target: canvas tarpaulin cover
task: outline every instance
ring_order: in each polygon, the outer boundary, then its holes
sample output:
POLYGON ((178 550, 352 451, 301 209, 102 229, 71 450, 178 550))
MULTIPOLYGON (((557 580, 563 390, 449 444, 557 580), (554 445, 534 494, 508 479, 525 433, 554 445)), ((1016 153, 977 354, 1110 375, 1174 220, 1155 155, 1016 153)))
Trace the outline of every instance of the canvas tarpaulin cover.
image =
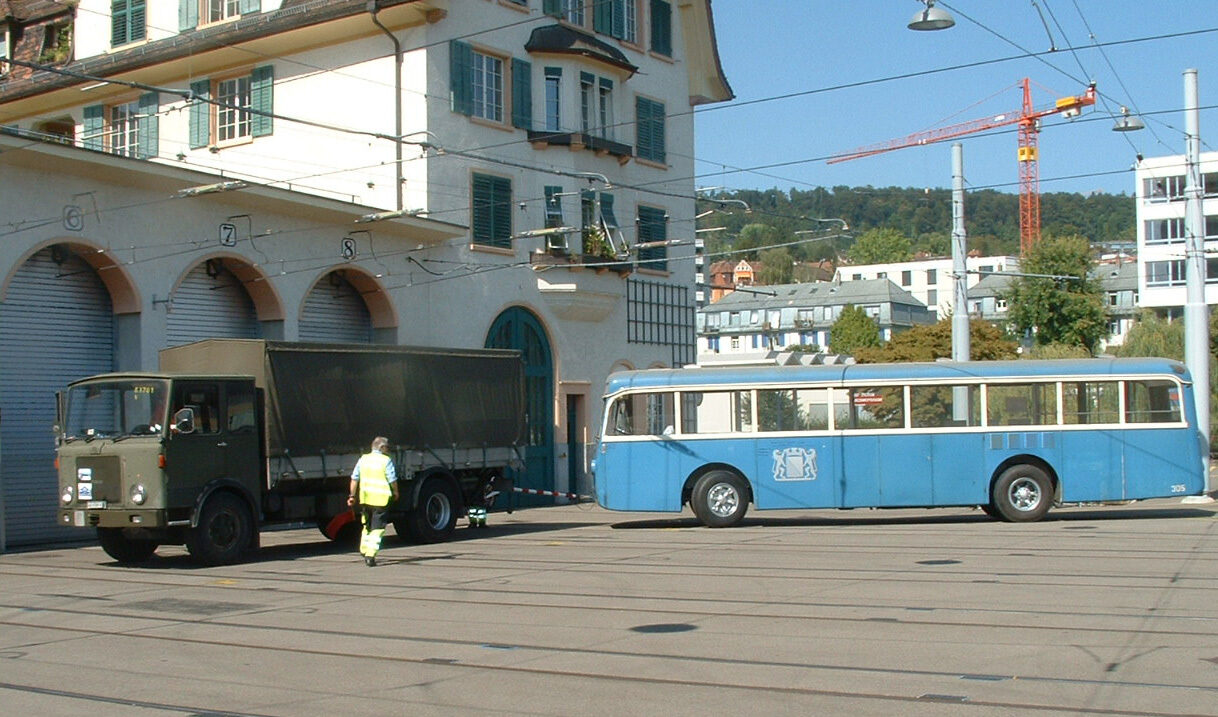
POLYGON ((312 344, 267 342, 268 411, 274 424, 270 433, 270 454, 298 456, 366 451, 373 437, 386 436, 394 448, 439 450, 451 448, 501 447, 515 445, 525 433, 523 364, 517 351, 364 346, 352 348, 312 344))

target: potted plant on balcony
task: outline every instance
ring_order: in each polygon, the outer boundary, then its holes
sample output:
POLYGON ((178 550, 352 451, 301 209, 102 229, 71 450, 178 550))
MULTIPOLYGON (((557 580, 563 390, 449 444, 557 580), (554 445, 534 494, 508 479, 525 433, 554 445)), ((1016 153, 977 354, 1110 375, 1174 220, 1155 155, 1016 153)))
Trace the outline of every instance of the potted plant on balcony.
POLYGON ((631 273, 633 268, 629 262, 621 262, 604 230, 601 226, 590 225, 582 228, 582 263, 590 265, 598 272, 609 270, 625 275, 631 273))

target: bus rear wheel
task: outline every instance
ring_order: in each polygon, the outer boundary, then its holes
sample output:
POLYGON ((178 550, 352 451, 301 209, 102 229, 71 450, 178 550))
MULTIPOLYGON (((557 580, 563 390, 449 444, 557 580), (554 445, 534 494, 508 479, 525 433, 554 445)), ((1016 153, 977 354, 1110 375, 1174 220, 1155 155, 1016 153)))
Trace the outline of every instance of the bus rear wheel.
POLYGON ((1032 465, 1022 464, 1010 467, 1003 472, 994 484, 992 492, 992 507, 1001 518, 1010 522, 1031 522, 1041 520, 1050 509, 1053 498, 1053 485, 1048 475, 1041 469, 1032 465))
POLYGON ((691 494, 690 503, 694 513, 705 526, 715 528, 735 526, 743 520, 748 507, 748 494, 746 484, 739 476, 728 471, 718 470, 708 473, 700 478, 695 484, 691 494))

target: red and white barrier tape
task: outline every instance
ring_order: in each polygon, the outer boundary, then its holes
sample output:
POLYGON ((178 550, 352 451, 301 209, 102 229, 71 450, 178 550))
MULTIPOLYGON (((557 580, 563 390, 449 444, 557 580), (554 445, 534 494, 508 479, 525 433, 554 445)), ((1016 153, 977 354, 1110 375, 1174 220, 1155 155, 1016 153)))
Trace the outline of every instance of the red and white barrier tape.
POLYGON ((514 487, 511 489, 515 492, 531 495, 537 495, 557 497, 561 497, 574 500, 590 499, 590 496, 581 496, 577 494, 526 488, 514 487))

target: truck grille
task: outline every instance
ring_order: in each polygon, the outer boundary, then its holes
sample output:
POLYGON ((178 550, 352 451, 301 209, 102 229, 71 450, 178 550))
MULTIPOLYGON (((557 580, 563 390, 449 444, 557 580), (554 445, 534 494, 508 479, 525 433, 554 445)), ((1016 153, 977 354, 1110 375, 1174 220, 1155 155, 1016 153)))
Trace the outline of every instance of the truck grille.
POLYGON ((77 469, 86 468, 91 469, 92 475, 92 500, 97 501, 103 500, 112 503, 122 503, 123 499, 121 465, 120 458, 116 456, 94 456, 90 457, 78 457, 76 463, 77 469))

